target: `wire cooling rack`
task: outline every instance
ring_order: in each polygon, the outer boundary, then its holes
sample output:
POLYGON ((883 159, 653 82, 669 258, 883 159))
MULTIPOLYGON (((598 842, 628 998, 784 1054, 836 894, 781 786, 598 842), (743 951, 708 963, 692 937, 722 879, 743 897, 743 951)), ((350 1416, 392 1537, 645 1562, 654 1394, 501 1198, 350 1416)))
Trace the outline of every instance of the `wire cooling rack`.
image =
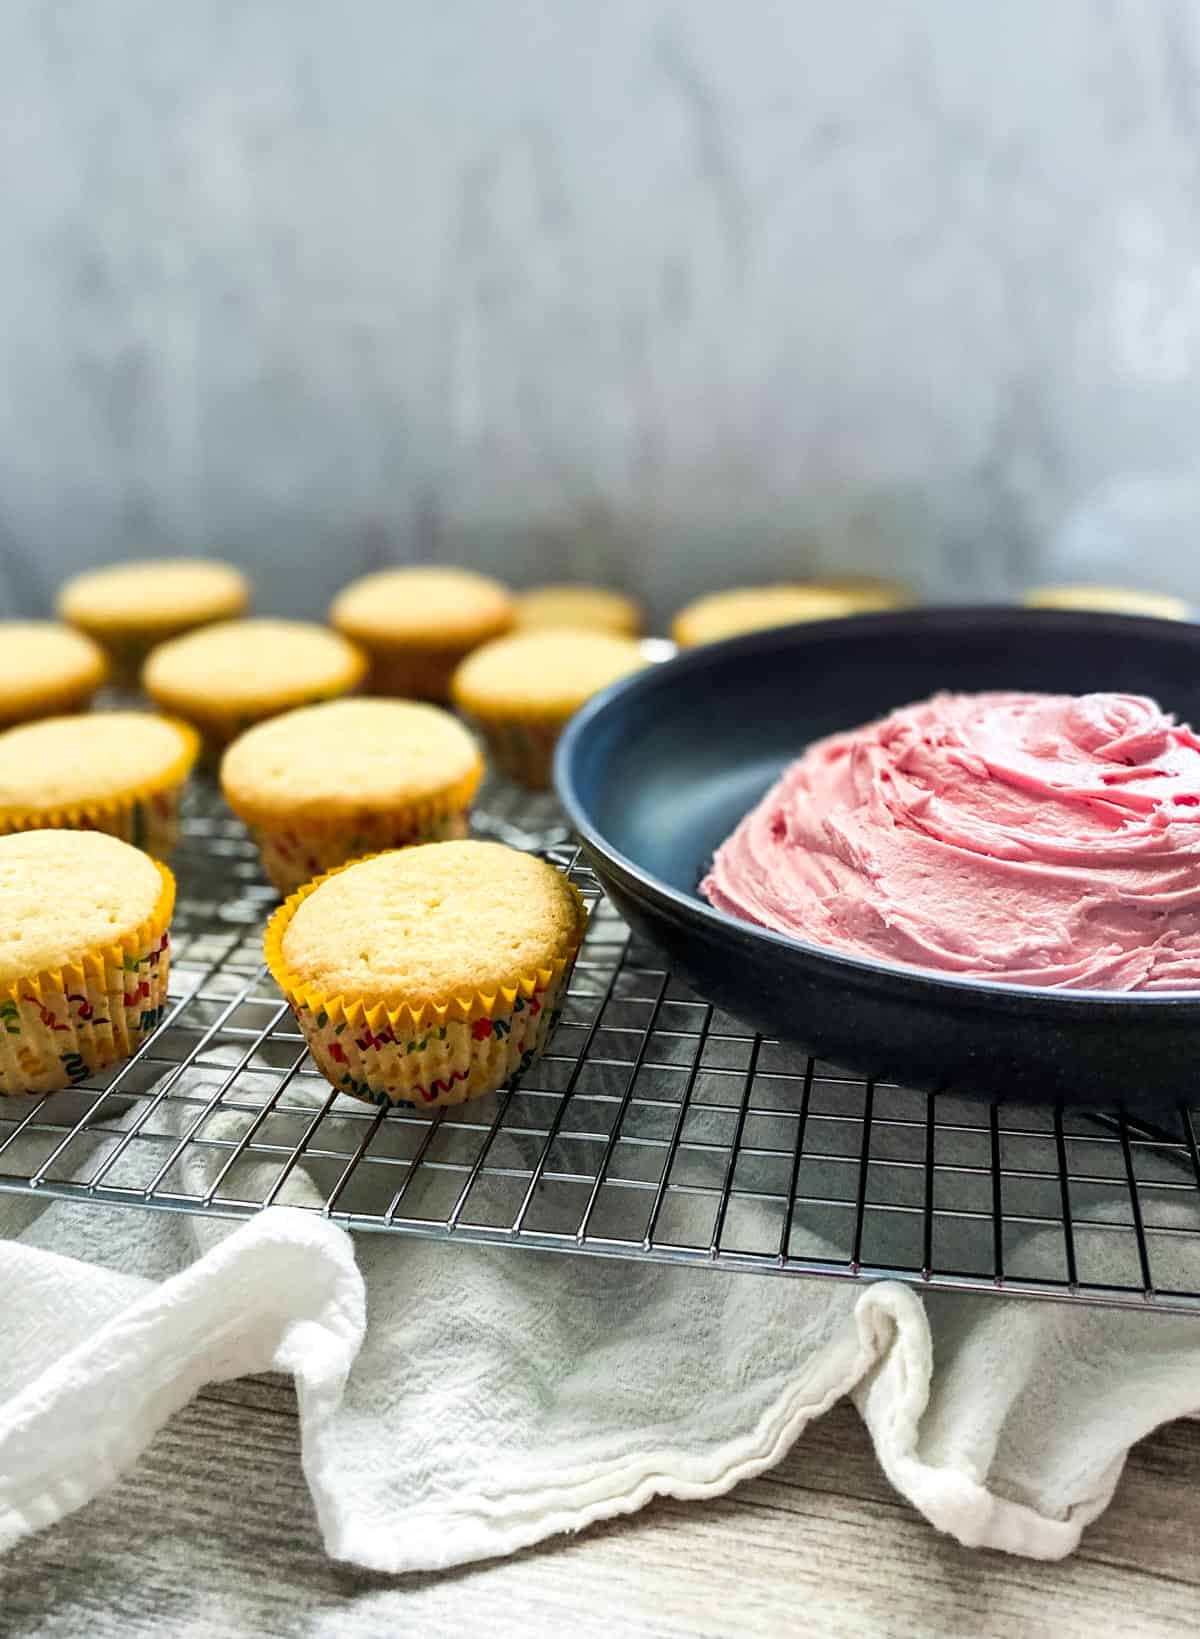
POLYGON ((577 882, 593 911, 562 1021, 545 1056, 520 1086, 443 1112, 380 1111, 333 1092, 314 1070, 292 1019, 261 962, 261 931, 274 898, 260 877, 253 847, 212 791, 197 794, 175 862, 179 885, 168 1014, 133 1059, 78 1089, 0 1102, 0 1191, 239 1217, 280 1202, 314 1209, 351 1228, 787 1274, 872 1278, 1165 1310, 1200 1310, 1200 1165, 1193 1112, 1181 1106, 1175 1123, 1153 1130, 1129 1120, 931 1095, 861 1077, 750 1031, 691 992, 622 923, 580 858, 554 802, 495 784, 483 794, 478 829, 540 850, 577 882))

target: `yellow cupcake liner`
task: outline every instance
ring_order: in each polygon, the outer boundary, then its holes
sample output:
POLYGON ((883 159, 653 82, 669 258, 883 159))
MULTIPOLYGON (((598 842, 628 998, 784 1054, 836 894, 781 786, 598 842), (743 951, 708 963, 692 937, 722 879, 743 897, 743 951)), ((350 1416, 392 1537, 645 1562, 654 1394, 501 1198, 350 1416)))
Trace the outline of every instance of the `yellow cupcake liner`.
POLYGON ((576 938, 570 952, 489 991, 473 990, 414 1006, 402 998, 361 994, 330 994, 292 974, 281 952, 284 936, 300 903, 338 871, 331 871, 295 892, 272 916, 263 943, 268 967, 292 1009, 318 1069, 335 1088, 361 1100, 385 1107, 396 1105, 429 1108, 456 1104, 488 1094, 523 1076, 547 1044, 558 1018, 586 925, 586 910, 578 891, 568 883, 577 907, 576 938))
POLYGON ((181 795, 200 751, 200 738, 190 725, 171 718, 171 724, 181 735, 180 753, 157 774, 95 801, 58 807, 0 808, 0 835, 37 829, 91 830, 110 834, 160 859, 172 850, 178 839, 181 795))
POLYGON ((112 945, 95 947, 70 964, 0 983, 0 1097, 47 1093, 83 1082, 99 1071, 130 1056, 161 1020, 166 1005, 169 971, 169 924, 176 894, 172 872, 156 861, 162 884, 154 910, 144 922, 112 945))
POLYGON ((528 789, 545 790, 552 784, 554 752, 563 729, 571 714, 569 711, 557 716, 508 714, 501 716, 473 710, 471 719, 484 738, 493 764, 505 776, 528 789))
POLYGON ((229 804, 252 832, 266 876, 281 893, 288 894, 315 877, 371 854, 423 843, 459 839, 468 835, 470 805, 484 774, 481 759, 463 777, 426 798, 398 804, 385 810, 367 808, 351 816, 322 817, 318 815, 282 816, 268 813, 249 801, 229 804))

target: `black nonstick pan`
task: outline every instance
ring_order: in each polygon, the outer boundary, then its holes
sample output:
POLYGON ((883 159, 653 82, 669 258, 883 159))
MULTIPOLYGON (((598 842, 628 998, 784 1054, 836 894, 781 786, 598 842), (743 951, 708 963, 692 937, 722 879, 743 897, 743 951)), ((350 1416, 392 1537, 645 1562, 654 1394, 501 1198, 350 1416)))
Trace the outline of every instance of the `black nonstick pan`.
POLYGON ((1125 993, 1049 990, 936 975, 834 953, 732 919, 701 900, 696 888, 715 849, 787 764, 816 738, 863 723, 940 690, 1118 691, 1151 695, 1181 719, 1200 726, 1200 625, 1096 614, 999 608, 934 608, 779 628, 691 651, 631 677, 588 704, 569 725, 558 751, 556 779, 560 797, 599 878, 629 923, 652 940, 696 992, 760 1030, 877 1079, 928 1088, 1150 1113, 1192 1097, 1196 1050, 1200 1043, 1200 993, 1125 993))

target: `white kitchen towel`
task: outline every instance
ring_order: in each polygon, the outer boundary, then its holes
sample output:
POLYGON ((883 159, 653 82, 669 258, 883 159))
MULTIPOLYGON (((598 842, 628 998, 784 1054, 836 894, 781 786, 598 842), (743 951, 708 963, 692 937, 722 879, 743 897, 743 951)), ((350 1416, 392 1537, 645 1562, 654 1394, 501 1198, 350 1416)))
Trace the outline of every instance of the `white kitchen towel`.
POLYGON ((775 1464, 809 1423, 845 1394, 854 1395, 888 1477, 934 1525, 963 1541, 1049 1559, 1067 1554, 1111 1497, 1130 1445, 1162 1421, 1200 1409, 1200 1320, 951 1294, 922 1297, 895 1283, 863 1287, 368 1236, 354 1240, 313 1211, 276 1207, 235 1228, 199 1218, 12 1198, 0 1201, 0 1546, 6 1547, 82 1505, 136 1459, 159 1426, 205 1382, 273 1368, 295 1375, 305 1470, 328 1551, 336 1558, 381 1571, 429 1570, 506 1552, 641 1506, 658 1493, 701 1500, 775 1464))

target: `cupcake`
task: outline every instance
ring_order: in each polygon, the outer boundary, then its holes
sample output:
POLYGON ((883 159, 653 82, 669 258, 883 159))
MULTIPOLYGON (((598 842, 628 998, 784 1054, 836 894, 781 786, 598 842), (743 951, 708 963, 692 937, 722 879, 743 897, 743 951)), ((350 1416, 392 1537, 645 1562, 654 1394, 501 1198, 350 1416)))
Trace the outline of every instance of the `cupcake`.
POLYGON ((1178 620, 1190 619, 1189 605, 1181 598, 1128 588, 1078 584, 1031 588, 1025 595, 1024 601, 1027 607, 1118 613, 1178 620))
POLYGON ((180 797, 200 747, 197 735, 189 726, 144 712, 124 711, 47 719, 0 733, 0 833, 59 828, 102 831, 161 858, 177 841, 180 797))
POLYGON ((84 1081, 100 1070, 129 1056, 161 1019, 166 1000, 168 972, 168 926, 174 902, 174 880, 168 868, 113 836, 95 832, 37 830, 0 836, 0 1096, 45 1093, 84 1081))
POLYGON ((347 694, 359 686, 366 668, 362 654, 341 636, 313 623, 267 619, 222 622, 161 644, 148 658, 142 674, 145 691, 161 709, 178 715, 200 729, 210 751, 220 748, 255 723, 294 708, 347 694))
POLYGON ((743 588, 712 594, 694 601, 678 612, 672 624, 671 635, 680 646, 689 647, 733 637, 758 630, 800 622, 837 618, 861 612, 861 604, 852 592, 816 586, 809 587, 792 583, 743 588))
POLYGON ((537 587, 518 594, 516 601, 516 623, 519 629, 529 628, 562 627, 600 631, 633 637, 642 629, 642 612, 637 603, 622 594, 598 587, 583 585, 565 584, 537 587))
POLYGON ((863 613, 907 607, 918 601, 912 587, 901 581, 862 574, 842 574, 809 579, 796 583, 802 590, 829 592, 852 599, 855 605, 854 611, 863 613))
POLYGON ((564 724, 586 700, 610 684, 647 664, 640 646, 630 638, 567 629, 513 634, 483 647, 464 661, 453 678, 454 702, 480 725, 496 766, 514 780, 536 790, 550 784, 554 749, 564 724))
POLYGON ((534 856, 491 842, 451 841, 393 851, 350 865, 303 887, 274 914, 263 943, 268 965, 295 1014, 318 1068, 336 1088, 377 1105, 449 1106, 491 1092, 524 1073, 545 1045, 557 1018, 587 919, 580 895, 564 876, 534 856))
POLYGON ((266 875, 285 894, 315 876, 363 855, 394 847, 466 836, 469 805, 482 776, 482 761, 475 741, 455 718, 435 706, 392 700, 343 700, 293 711, 247 731, 224 753, 220 784, 231 808, 255 833, 266 875))
POLYGON ((135 686, 141 664, 151 649, 161 642, 199 626, 243 614, 250 602, 250 587, 244 576, 230 564, 197 558, 128 561, 79 575, 66 583, 59 594, 58 609, 61 617, 102 644, 111 656, 117 681, 135 686))
POLYGON ((446 700, 453 671, 469 651, 511 629, 515 616, 512 598, 500 583, 482 575, 455 568, 415 567, 382 571, 360 579, 343 590, 330 609, 331 624, 366 650, 370 660, 369 693, 446 700))
POLYGON ((50 715, 85 709, 107 674, 108 666, 104 653, 90 638, 57 623, 36 621, 0 621, 0 728, 50 715))

